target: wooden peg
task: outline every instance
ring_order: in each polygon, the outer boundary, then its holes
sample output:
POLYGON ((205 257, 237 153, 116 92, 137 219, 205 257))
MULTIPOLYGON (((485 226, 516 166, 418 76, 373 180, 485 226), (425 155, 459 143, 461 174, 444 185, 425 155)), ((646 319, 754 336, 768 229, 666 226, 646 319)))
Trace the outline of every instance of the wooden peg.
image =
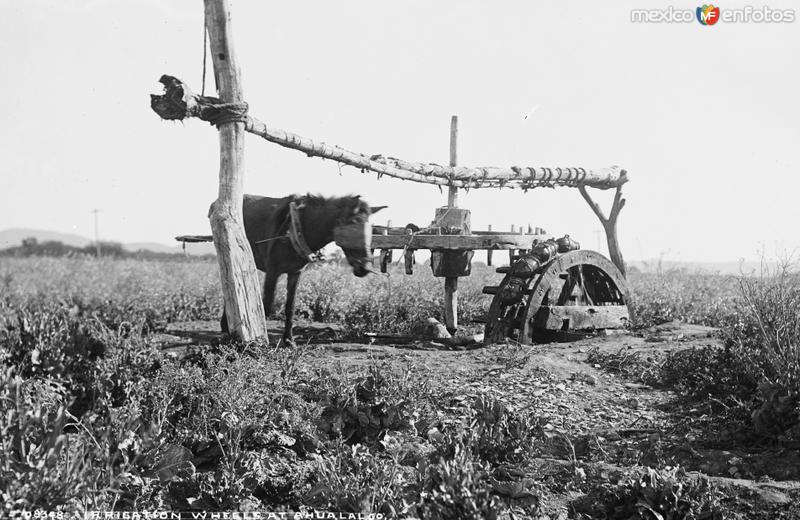
POLYGON ((382 249, 380 255, 380 267, 381 273, 388 273, 388 266, 392 261, 392 257, 393 249, 382 249))
POLYGON ((415 257, 413 249, 406 249, 404 254, 405 266, 405 274, 409 275, 413 274, 413 266, 415 263, 415 257))

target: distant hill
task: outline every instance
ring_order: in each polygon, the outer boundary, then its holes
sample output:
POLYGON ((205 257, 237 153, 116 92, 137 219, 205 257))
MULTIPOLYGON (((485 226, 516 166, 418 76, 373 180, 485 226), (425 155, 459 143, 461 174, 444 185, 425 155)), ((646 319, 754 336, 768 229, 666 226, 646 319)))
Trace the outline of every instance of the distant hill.
MULTIPOLYGON (((635 268, 642 272, 652 272, 665 271, 677 269, 685 270, 691 273, 702 273, 731 275, 750 274, 754 272, 757 274, 761 272, 761 262, 742 260, 738 261, 714 262, 672 261, 654 259, 652 260, 643 260, 626 262, 627 265, 635 268)), ((772 260, 763 264, 772 272, 778 264, 772 260)))
MULTIPOLYGON (((179 242, 175 242, 176 246, 168 246, 163 244, 150 242, 144 242, 142 243, 131 243, 123 244, 123 248, 128 251, 135 252, 142 250, 154 252, 171 254, 184 252, 182 246, 179 242)), ((191 255, 215 255, 216 253, 213 243, 186 243, 186 252, 191 255)))
POLYGON ((39 242, 52 241, 62 242, 63 244, 75 247, 84 247, 93 243, 91 239, 74 234, 63 233, 43 230, 20 228, 13 228, 0 231, 0 249, 5 249, 21 245, 23 239, 31 237, 36 238, 39 242))
MULTIPOLYGON (((642 272, 656 272, 660 270, 682 269, 692 273, 697 272, 737 275, 743 273, 760 272, 761 262, 750 261, 703 262, 650 259, 629 261, 627 265, 642 272)), ((0 250, 16 247, 21 245, 23 239, 31 237, 36 238, 40 243, 48 241, 57 241, 69 246, 80 248, 93 244, 93 240, 79 235, 45 230, 22 228, 12 228, 0 231, 0 250)), ((121 244, 123 249, 130 252, 136 252, 143 250, 163 254, 177 254, 183 252, 181 244, 176 241, 173 246, 152 242, 138 242, 134 243, 121 244)), ((193 256, 216 255, 213 243, 186 243, 186 253, 193 256)), ((776 262, 770 262, 766 265, 771 271, 776 267, 776 262)))
MULTIPOLYGON (((69 246, 82 248, 95 243, 92 239, 75 234, 63 233, 45 230, 22 228, 12 228, 0 231, 0 250, 20 246, 25 238, 35 238, 38 242, 57 241, 69 246)), ((124 250, 134 252, 145 250, 157 253, 170 254, 183 253, 183 248, 176 241, 174 246, 151 242, 121 244, 124 250)), ((187 243, 186 252, 191 255, 202 255, 215 254, 213 243, 187 243)))

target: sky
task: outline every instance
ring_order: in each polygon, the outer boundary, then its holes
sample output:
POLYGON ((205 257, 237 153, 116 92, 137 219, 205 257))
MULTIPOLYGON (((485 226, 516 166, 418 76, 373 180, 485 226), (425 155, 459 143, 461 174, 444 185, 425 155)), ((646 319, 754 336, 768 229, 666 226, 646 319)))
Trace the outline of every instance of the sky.
MULTIPOLYGON (((683 1, 555 2, 454 0, 389 2, 352 0, 287 2, 232 0, 233 38, 250 113, 272 126, 360 152, 447 164, 450 116, 459 115, 458 161, 463 166, 620 166, 630 173, 619 223, 620 245, 627 260, 662 258, 677 261, 733 261, 792 252, 799 247, 800 129, 800 23, 632 23, 631 9, 695 8, 700 4, 683 1)), ((172 244, 174 235, 208 233, 207 209, 217 192, 219 146, 216 129, 201 121, 163 122, 149 109, 149 94, 161 92, 157 79, 164 73, 182 78, 197 92, 202 88, 203 10, 200 0, 0 0, 0 53, 5 69, 0 87, 4 108, 0 137, 0 228, 36 228, 94 236, 92 209, 98 208, 101 239, 172 244)), ((331 196, 358 193, 372 204, 390 206, 375 217, 375 224, 428 224, 447 197, 438 188, 367 174, 247 136, 244 192, 274 196, 310 192, 331 196)), ((460 195, 460 206, 472 210, 472 228, 502 230, 528 223, 559 235, 567 233, 589 248, 606 251, 599 222, 575 188, 541 189, 524 192, 516 190, 474 190, 460 195)), ((608 209, 613 192, 594 192, 595 198, 608 209)), ((749 5, 794 9, 792 2, 749 5)), ((741 8, 748 2, 724 2, 722 9, 741 8)), ((207 93, 213 94, 213 77, 209 71, 207 93)))

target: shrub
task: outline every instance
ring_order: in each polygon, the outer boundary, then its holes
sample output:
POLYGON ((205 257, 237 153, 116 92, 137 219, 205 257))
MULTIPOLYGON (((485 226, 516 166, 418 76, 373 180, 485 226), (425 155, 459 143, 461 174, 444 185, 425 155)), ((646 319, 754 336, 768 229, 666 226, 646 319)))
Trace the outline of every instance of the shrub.
POLYGON ((341 438, 350 443, 374 442, 389 431, 415 430, 417 422, 430 423, 434 414, 431 398, 432 391, 431 382, 409 370, 402 375, 395 374, 389 365, 370 364, 365 373, 353 374, 339 365, 335 373, 325 369, 318 369, 306 386, 306 398, 318 403, 322 411, 317 422, 318 427, 331 438, 341 438))
POLYGON ((632 328, 640 329, 676 320, 694 324, 719 327, 735 319, 739 312, 735 305, 737 296, 737 286, 735 277, 700 273, 691 273, 684 269, 671 269, 654 273, 631 273, 628 279, 633 295, 630 305, 632 313, 632 328))
POLYGON ((315 462, 314 485, 303 497, 303 501, 306 505, 317 508, 353 513, 381 513, 393 519, 402 508, 406 482, 404 475, 409 472, 403 470, 396 459, 374 454, 365 446, 357 444, 351 446, 339 441, 331 453, 318 457, 315 462))
POLYGON ((654 519, 721 520, 723 516, 720 503, 721 495, 705 478, 690 479, 681 468, 669 468, 658 471, 648 467, 646 473, 634 472, 624 476, 614 483, 607 483, 594 488, 579 509, 577 518, 617 518, 650 520, 654 519))
MULTIPOLYGON (((128 461, 121 457, 114 434, 122 432, 122 423, 130 427, 129 417, 119 414, 116 418, 93 416, 80 421, 66 411, 63 396, 54 399, 52 388, 39 395, 35 389, 25 388, 31 383, 14 374, 13 369, 7 369, 0 377, 0 494, 6 507, 15 510, 74 510, 83 507, 108 508, 120 493, 119 488, 128 467, 128 461), (59 401, 58 407, 54 409, 54 404, 59 401)), ((47 385, 38 385, 39 390, 47 385)))
POLYGON ((454 438, 452 445, 452 451, 447 458, 443 457, 427 468, 419 498, 416 504, 416 511, 420 519, 493 519, 497 518, 501 503, 492 493, 489 464, 475 459, 473 455, 473 448, 464 443, 462 439, 454 438))
POLYGON ((739 279, 740 290, 744 303, 742 323, 728 331, 728 347, 746 369, 745 373, 758 382, 757 407, 753 413, 754 425, 759 432, 767 434, 782 434, 792 430, 792 437, 800 437, 800 277, 789 262, 784 262, 773 270, 763 266, 759 277, 743 277, 739 279))

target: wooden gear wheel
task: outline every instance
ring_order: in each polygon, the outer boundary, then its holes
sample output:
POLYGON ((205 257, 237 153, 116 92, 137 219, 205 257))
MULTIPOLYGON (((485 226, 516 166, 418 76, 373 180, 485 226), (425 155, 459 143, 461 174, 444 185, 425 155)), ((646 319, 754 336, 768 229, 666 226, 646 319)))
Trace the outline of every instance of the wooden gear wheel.
POLYGON ((627 305, 629 292, 627 282, 613 263, 601 254, 587 250, 576 250, 557 255, 554 259, 540 267, 527 277, 516 276, 510 266, 499 267, 496 271, 506 274, 499 286, 485 287, 483 293, 494 295, 485 326, 485 344, 504 341, 508 337, 526 345, 557 332, 622 328, 630 317, 627 305))

